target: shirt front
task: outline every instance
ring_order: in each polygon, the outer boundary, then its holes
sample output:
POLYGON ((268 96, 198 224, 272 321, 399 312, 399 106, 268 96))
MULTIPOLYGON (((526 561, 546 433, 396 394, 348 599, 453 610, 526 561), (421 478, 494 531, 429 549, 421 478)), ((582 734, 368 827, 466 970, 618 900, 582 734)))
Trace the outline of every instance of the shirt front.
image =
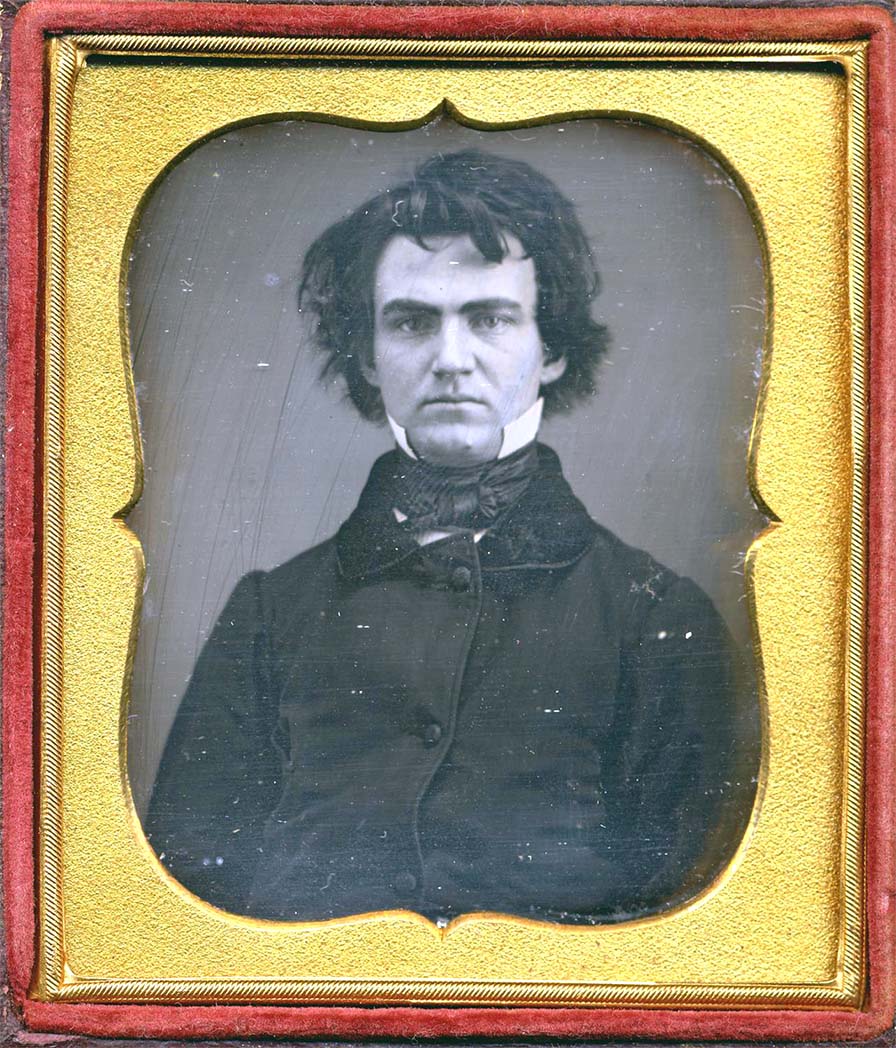
MULTIPOLYGON (((543 398, 539 398, 522 415, 504 427, 498 460, 505 459, 535 441, 540 426, 544 403, 543 398)), ((387 420, 399 449, 411 459, 418 459, 416 453, 412 447, 405 429, 387 414, 387 420)), ((428 544, 449 536, 452 531, 438 528, 426 528, 417 531, 415 537, 421 545, 428 544)), ((393 507, 393 514, 398 523, 404 523, 408 517, 397 507, 393 507)), ((474 531, 474 539, 478 542, 485 533, 486 528, 474 531)))

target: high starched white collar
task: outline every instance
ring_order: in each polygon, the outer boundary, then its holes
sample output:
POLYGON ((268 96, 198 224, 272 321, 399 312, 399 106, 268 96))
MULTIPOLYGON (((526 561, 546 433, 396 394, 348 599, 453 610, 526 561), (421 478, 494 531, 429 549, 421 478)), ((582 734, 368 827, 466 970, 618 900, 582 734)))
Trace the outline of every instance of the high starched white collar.
MULTIPOLYGON (((506 425, 503 430, 502 444, 497 459, 505 458, 529 444, 536 438, 540 425, 543 408, 543 397, 539 399, 519 417, 506 425)), ((412 458, 418 458, 408 440, 406 430, 387 413, 387 419, 399 448, 412 458)))

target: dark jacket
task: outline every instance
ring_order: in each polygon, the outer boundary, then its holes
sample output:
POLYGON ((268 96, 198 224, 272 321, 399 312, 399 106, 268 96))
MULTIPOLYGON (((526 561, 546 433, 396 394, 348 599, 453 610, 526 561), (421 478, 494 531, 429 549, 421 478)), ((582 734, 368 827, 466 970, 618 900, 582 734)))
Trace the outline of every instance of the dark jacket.
POLYGON ((399 458, 393 453, 379 459, 355 511, 336 536, 268 573, 252 572, 238 583, 197 663, 162 759, 146 825, 150 842, 173 875, 198 896, 224 909, 263 918, 313 920, 386 909, 410 909, 435 919, 481 910, 574 923, 612 921, 665 909, 699 892, 731 858, 749 819, 759 758, 757 693, 716 610, 701 590, 595 524, 564 481, 556 454, 540 445, 538 470, 526 493, 477 544, 467 531, 422 547, 394 518, 388 492, 399 458))

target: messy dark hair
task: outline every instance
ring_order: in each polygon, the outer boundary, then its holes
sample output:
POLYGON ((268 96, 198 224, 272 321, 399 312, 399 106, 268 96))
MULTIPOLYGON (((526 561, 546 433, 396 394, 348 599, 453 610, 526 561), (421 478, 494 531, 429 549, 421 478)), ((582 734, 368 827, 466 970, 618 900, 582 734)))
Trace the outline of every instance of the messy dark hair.
POLYGON ((508 236, 515 237, 534 264, 537 284, 536 320, 548 360, 566 357, 565 374, 542 389, 546 413, 567 410, 575 400, 594 393, 596 368, 608 345, 607 330, 591 318, 591 304, 599 289, 599 279, 590 248, 572 204, 551 181, 524 162, 471 149, 426 159, 409 180, 382 192, 327 229, 306 251, 299 291, 299 308, 312 314, 314 346, 326 357, 321 377, 342 375, 350 398, 364 417, 376 420, 385 417, 379 390, 365 379, 362 366, 373 359, 374 321, 374 284, 377 265, 390 238, 406 235, 426 250, 429 239, 447 236, 469 236, 486 261, 499 263, 509 254, 508 236))

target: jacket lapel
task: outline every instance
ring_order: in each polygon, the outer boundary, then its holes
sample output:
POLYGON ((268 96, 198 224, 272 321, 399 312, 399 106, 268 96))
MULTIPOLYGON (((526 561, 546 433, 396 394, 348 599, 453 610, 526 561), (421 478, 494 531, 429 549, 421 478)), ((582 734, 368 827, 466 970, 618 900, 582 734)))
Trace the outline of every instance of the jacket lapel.
MULTIPOLYGON (((481 539, 479 549, 483 571, 505 571, 517 569, 548 569, 568 566, 584 555, 593 543, 597 527, 564 478, 557 454, 545 445, 538 444, 538 463, 534 477, 520 499, 503 514, 481 539)), ((375 462, 356 509, 340 529, 336 538, 339 568, 345 578, 357 579, 381 574, 421 551, 413 533, 397 521, 393 512, 396 488, 401 482, 405 459, 396 452, 389 452, 375 462)))

